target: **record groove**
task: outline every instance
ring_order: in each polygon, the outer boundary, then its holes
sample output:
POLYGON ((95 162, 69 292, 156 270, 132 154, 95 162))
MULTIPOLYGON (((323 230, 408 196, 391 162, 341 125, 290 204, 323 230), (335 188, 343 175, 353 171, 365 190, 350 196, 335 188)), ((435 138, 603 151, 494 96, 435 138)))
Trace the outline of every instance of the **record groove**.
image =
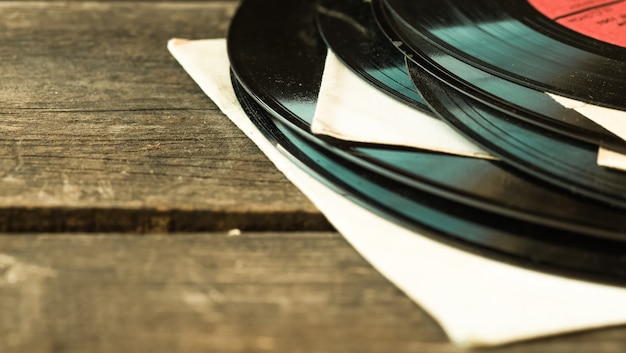
POLYGON ((626 285, 626 259, 623 255, 625 243, 582 238, 574 234, 548 228, 534 226, 526 223, 473 210, 437 197, 406 188, 382 177, 368 172, 344 160, 335 158, 318 149, 299 133, 272 117, 257 104, 234 79, 234 86, 243 108, 267 138, 285 149, 294 162, 320 181, 353 201, 383 216, 391 218, 410 229, 443 242, 496 259, 536 269, 584 279, 626 285))
MULTIPOLYGON (((511 168, 496 162, 399 148, 353 145, 343 142, 340 147, 327 144, 337 154, 379 174, 385 175, 412 188, 417 188, 441 195, 457 202, 461 202, 494 212, 570 230, 586 229, 587 233, 610 237, 621 237, 626 227, 626 221, 620 210, 552 190, 550 186, 536 180, 527 180, 511 168), (519 193, 510 193, 512 189, 523 191, 519 193), (594 217, 582 217, 591 213, 594 217)), ((325 52, 304 42, 299 45, 284 47, 282 33, 309 32, 309 26, 315 26, 306 12, 315 11, 308 1, 300 0, 300 8, 285 8, 290 13, 301 13, 302 22, 284 23, 281 27, 271 23, 271 30, 263 32, 263 24, 237 14, 233 20, 229 40, 233 71, 244 88, 267 110, 284 123, 298 128, 308 133, 322 76, 325 52), (272 80, 260 81, 273 76, 281 77, 284 83, 278 84, 272 80), (263 43, 271 56, 260 53, 259 43, 263 43), (255 54, 264 61, 251 61, 246 59, 255 54), (306 77, 300 73, 305 71, 317 73, 306 77), (293 97, 300 97, 300 101, 294 102, 293 97)), ((250 16, 258 16, 261 10, 251 7, 250 16)), ((324 46, 321 40, 316 40, 317 45, 324 46)))
POLYGON ((525 0, 452 0, 428 1, 382 0, 386 5, 396 25, 403 28, 410 46, 412 39, 417 37, 426 40, 444 52, 481 70, 510 81, 544 92, 550 92, 580 101, 626 111, 626 48, 610 45, 576 33, 542 15, 525 0))
POLYGON ((313 37, 315 24, 310 15, 316 11, 312 1, 298 0, 273 0, 271 7, 265 2, 246 0, 233 20, 229 34, 229 55, 236 80, 259 107, 258 111, 269 113, 275 124, 288 141, 280 143, 305 146, 292 153, 309 168, 318 171, 327 184, 341 189, 358 202, 434 238, 489 255, 574 275, 604 280, 622 281, 625 275, 623 254, 626 238, 623 211, 553 190, 532 178, 522 178, 502 164, 407 150, 360 146, 335 145, 311 135, 308 129, 314 108, 323 67, 325 47, 319 39, 313 37), (470 173, 462 174, 457 168, 463 165, 471 167, 470 173), (435 168, 422 162, 429 159, 443 167, 435 168), (503 188, 489 188, 499 179, 503 188), (290 17, 289 21, 277 21, 282 17, 290 17), (581 217, 589 212, 595 217, 581 217), (287 38, 296 40, 285 45, 287 38))
POLYGON ((586 142, 604 146, 614 150, 624 149, 624 141, 578 112, 566 108, 544 93, 513 82, 501 79, 489 73, 476 68, 466 62, 446 53, 426 40, 418 36, 413 36, 409 40, 409 34, 405 33, 403 27, 398 27, 392 18, 382 0, 372 0, 372 6, 377 21, 383 31, 409 59, 420 66, 425 70, 456 89, 482 102, 502 111, 506 112, 514 117, 545 129, 586 142), (404 42, 413 42, 412 46, 404 42))
POLYGON ((626 179, 623 172, 608 169, 597 165, 597 145, 585 144, 563 136, 539 129, 529 124, 511 118, 507 115, 458 92, 425 72, 417 65, 409 64, 409 68, 418 88, 433 109, 443 118, 469 137, 509 164, 527 173, 566 190, 617 207, 626 208, 626 179))
POLYGON ((320 33, 326 44, 337 56, 341 60, 358 75, 381 90, 401 101, 423 111, 428 112, 428 108, 422 97, 416 91, 406 69, 404 57, 386 38, 377 25, 372 15, 369 5, 361 0, 345 0, 341 1, 329 0, 320 0, 317 7, 318 13, 317 17, 320 33))

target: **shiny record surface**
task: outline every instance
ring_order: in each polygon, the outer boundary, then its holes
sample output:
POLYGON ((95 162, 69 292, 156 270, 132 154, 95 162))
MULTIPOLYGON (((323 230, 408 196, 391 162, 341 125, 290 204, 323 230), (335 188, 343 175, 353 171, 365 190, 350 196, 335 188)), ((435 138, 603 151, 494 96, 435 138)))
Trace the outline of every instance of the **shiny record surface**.
POLYGON ((234 86, 243 108, 268 139, 288 151, 291 160, 323 183, 354 201, 421 234, 483 255, 532 268, 580 278, 622 285, 626 284, 626 259, 622 256, 626 248, 625 241, 610 241, 587 237, 550 228, 538 226, 505 217, 501 217, 446 200, 436 196, 406 187, 380 175, 374 174, 344 159, 337 158, 315 144, 315 138, 292 129, 275 119, 265 111, 239 86, 235 79, 234 86))
POLYGON ((404 57, 386 37, 379 28, 371 13, 369 4, 361 0, 319 0, 318 5, 318 22, 321 35, 330 49, 350 68, 361 77, 388 94, 412 106, 424 111, 428 111, 427 105, 415 89, 407 71, 404 57))
MULTIPOLYGON (((603 205, 559 191, 544 183, 524 176, 502 163, 484 160, 414 150, 372 145, 367 146, 345 144, 337 145, 319 140, 317 143, 338 156, 409 187, 423 190, 459 202, 493 212, 559 228, 610 238, 621 238, 626 228, 626 218, 621 210, 603 205)), ((233 20, 228 38, 229 52, 233 72, 246 91, 266 110, 289 126, 295 127, 309 135, 309 126, 314 111, 325 59, 324 43, 320 39, 308 38, 285 45, 287 38, 297 37, 296 33, 318 33, 310 29, 316 27, 309 13, 316 11, 311 0, 273 0, 274 6, 267 7, 263 1, 246 0, 233 20), (302 20, 278 22, 274 17, 278 8, 283 9, 283 16, 302 20), (267 17, 264 12, 271 12, 267 17)))
POLYGON ((340 185, 364 205, 413 227, 439 231, 427 233, 434 237, 496 256, 503 253, 519 259, 535 257, 534 247, 543 247, 537 253, 545 252, 547 263, 580 273, 592 271, 599 278, 616 277, 615 271, 605 271, 603 266, 610 264, 617 266, 622 263, 610 253, 621 247, 625 240, 626 221, 621 210, 563 193, 517 174, 501 163, 417 151, 358 145, 337 145, 320 139, 309 133, 307 124, 314 110, 324 57, 319 40, 293 34, 316 34, 307 27, 315 25, 306 11, 316 11, 308 0, 274 0, 269 7, 267 1, 246 0, 233 20, 228 40, 233 72, 243 88, 257 104, 284 128, 283 134, 292 136, 291 140, 308 141, 296 158, 318 165, 325 163, 320 154, 329 158, 333 163, 324 166, 324 180, 331 185, 340 185), (604 254, 606 259, 588 266, 580 260, 583 253, 592 258, 604 254), (572 252, 579 254, 576 261, 558 257, 550 260, 548 254, 572 252), (284 9, 282 16, 301 21, 277 21, 276 9, 284 9), (299 40, 285 44, 286 37, 299 40))
POLYGON ((418 45, 410 42, 414 38, 425 39, 442 51, 479 69, 505 79, 545 92, 550 92, 581 101, 618 109, 626 110, 626 48, 599 41, 573 31, 544 16, 525 0, 443 0, 437 1, 415 0, 383 0, 398 26, 403 27, 409 46, 418 45))
POLYGON ((409 69, 417 87, 434 110, 444 119, 507 163, 528 173, 571 192, 589 197, 605 203, 626 209, 626 173, 597 166, 597 146, 584 143, 549 132, 517 120, 511 119, 508 115, 470 98, 449 87, 436 78, 426 73, 417 65, 409 63, 409 69))
POLYGON ((238 9, 229 28, 227 47, 232 70, 247 90, 263 107, 278 116, 287 116, 292 118, 291 122, 304 129, 308 129, 313 119, 327 49, 318 32, 316 21, 315 1, 299 0, 245 0, 238 9))
POLYGON ((458 58, 444 51, 439 47, 421 37, 407 31, 406 26, 402 26, 390 15, 389 11, 381 0, 372 0, 373 8, 378 23, 390 40, 398 44, 398 48, 408 57, 427 71, 458 90, 484 103, 508 113, 512 118, 519 119, 560 134, 578 139, 582 141, 617 149, 623 148, 624 142, 605 129, 574 110, 565 108, 543 92, 503 79, 485 71, 481 70, 458 58))

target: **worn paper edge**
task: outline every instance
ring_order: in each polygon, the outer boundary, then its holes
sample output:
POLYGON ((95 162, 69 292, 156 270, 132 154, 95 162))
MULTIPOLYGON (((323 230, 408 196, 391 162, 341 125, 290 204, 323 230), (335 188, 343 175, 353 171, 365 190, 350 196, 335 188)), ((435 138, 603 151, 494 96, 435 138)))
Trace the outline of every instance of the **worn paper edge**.
POLYGON ((402 146, 475 158, 496 159, 483 149, 460 134, 444 122, 411 107, 388 96, 364 81, 349 69, 329 50, 327 55, 316 109, 310 130, 315 134, 320 134, 347 141, 402 146), (398 129, 398 125, 404 128, 398 129))
POLYGON ((468 347, 498 345, 544 336, 626 323, 626 290, 622 288, 585 282, 532 271, 487 259, 443 245, 387 221, 374 214, 356 206, 344 197, 332 191, 295 166, 271 144, 263 136, 249 120, 241 108, 231 101, 218 99, 220 94, 235 98, 232 89, 214 87, 209 72, 219 70, 205 54, 201 61, 192 60, 199 49, 204 54, 225 51, 225 40, 212 40, 186 41, 174 38, 167 45, 173 55, 220 108, 266 155, 286 177, 310 198, 344 237, 378 270, 432 315, 441 325, 455 344, 468 347), (453 273, 454 279, 446 278, 453 273))
POLYGON ((626 155, 603 147, 598 148, 597 164, 600 166, 618 170, 622 171, 626 171, 626 155))

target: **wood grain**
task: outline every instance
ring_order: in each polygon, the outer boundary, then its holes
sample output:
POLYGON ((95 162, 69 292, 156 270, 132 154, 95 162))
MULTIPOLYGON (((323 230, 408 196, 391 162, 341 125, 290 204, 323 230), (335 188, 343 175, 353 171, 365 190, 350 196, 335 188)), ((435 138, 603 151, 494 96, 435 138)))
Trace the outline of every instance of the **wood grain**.
MULTIPOLYGON (((166 51, 166 41, 173 37, 196 39, 224 36, 238 1, 89 1, 0 1, 0 80, 0 232, 56 232, 47 234, 15 233, 0 235, 0 353, 114 352, 297 352, 424 352, 447 353, 468 351, 451 345, 435 322, 360 257, 336 232, 303 232, 331 228, 322 216, 208 100, 166 51), (241 236, 229 236, 227 232, 197 232, 243 228, 241 236), (261 234, 247 230, 270 230, 261 234)), ((500 353, 583 353, 617 353, 626 351, 626 327, 618 327, 521 343, 485 351, 500 353)))
POLYGON ((1 59, 0 118, 0 231, 172 231, 221 230, 233 228, 264 230, 327 230, 331 228, 315 207, 278 172, 262 154, 201 92, 165 49, 167 40, 173 37, 194 38, 224 37, 237 2, 228 1, 181 3, 119 2, 0 2, 0 10, 6 21, 0 22, 1 59))
MULTIPOLYGON (((421 352, 447 353, 467 351, 450 344, 443 332, 428 315, 382 277, 335 233, 243 233, 239 236, 229 236, 225 233, 158 235, 135 237, 124 234, 94 235, 71 234, 0 236, 0 352, 150 352, 154 353, 199 352, 302 352, 310 353, 421 352)), ((522 343, 485 351, 503 353, 532 353, 623 352, 626 348, 626 328, 615 328, 522 343)))

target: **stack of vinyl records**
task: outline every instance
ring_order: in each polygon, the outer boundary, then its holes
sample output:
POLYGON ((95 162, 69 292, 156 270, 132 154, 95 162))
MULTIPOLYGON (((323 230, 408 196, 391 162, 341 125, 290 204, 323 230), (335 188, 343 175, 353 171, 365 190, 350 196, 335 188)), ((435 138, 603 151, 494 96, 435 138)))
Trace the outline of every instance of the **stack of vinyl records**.
POLYGON ((617 1, 479 0, 370 0, 245 0, 235 14, 227 38, 233 85, 244 111, 268 139, 281 146, 295 163, 321 181, 358 204, 420 234, 484 256, 543 271, 582 279, 622 285, 626 284, 626 171, 598 165, 598 151, 608 151, 619 159, 626 150, 626 142, 619 136, 620 118, 626 124, 626 4, 617 1), (316 111, 328 50, 364 81, 408 107, 407 119, 427 119, 448 124, 494 158, 476 158, 389 144, 348 141, 313 133, 311 129, 316 111))

